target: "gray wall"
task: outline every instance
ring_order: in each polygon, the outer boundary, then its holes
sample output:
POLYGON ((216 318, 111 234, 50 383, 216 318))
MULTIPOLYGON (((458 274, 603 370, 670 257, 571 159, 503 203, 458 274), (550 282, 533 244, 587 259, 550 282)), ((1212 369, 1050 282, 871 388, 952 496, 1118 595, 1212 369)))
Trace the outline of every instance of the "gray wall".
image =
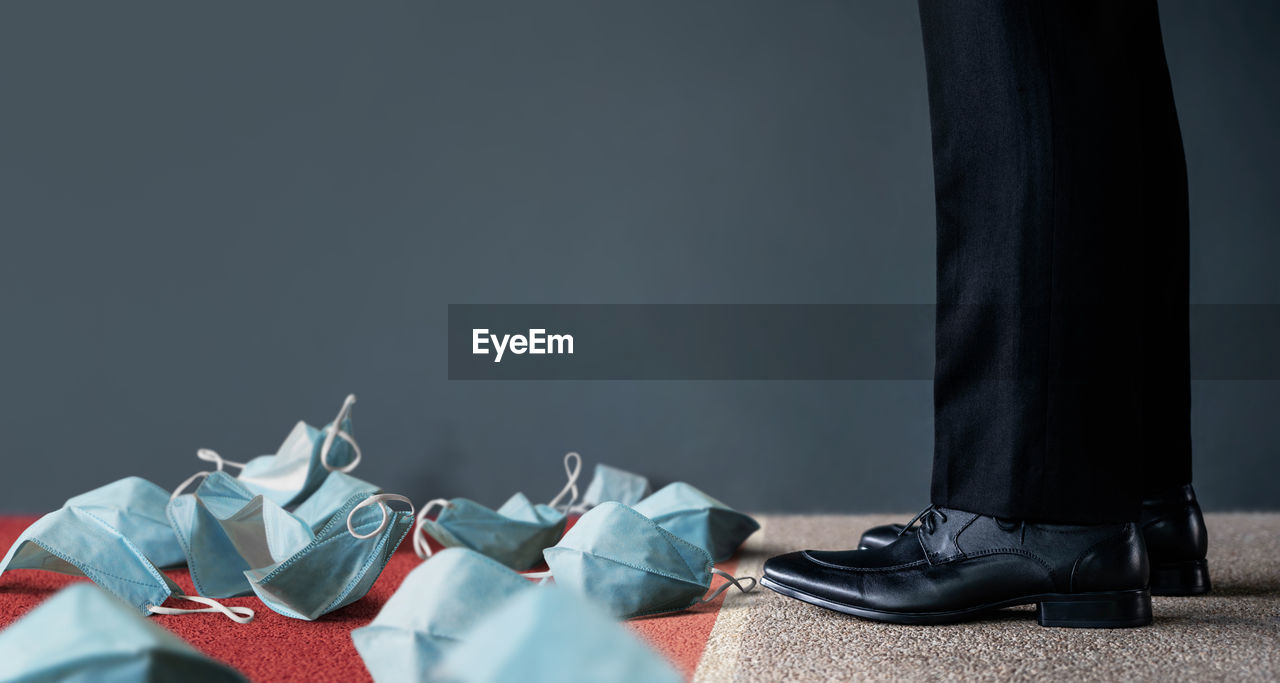
MULTIPOLYGON (((495 505, 516 488, 545 499, 561 485, 559 456, 568 449, 665 480, 687 479, 736 506, 757 510, 914 510, 925 503, 932 434, 929 382, 449 382, 444 344, 447 303, 927 303, 933 300, 933 222, 925 83, 915 3, 758 0, 540 1, 536 2, 292 3, 4 3, 0 8, 0 301, 3 317, 0 417, 6 449, 0 511, 44 511, 74 493, 131 473, 171 486, 198 467, 194 449, 209 446, 236 460, 273 451, 296 419, 324 423, 348 390, 360 395, 355 418, 367 461, 356 473, 420 500, 464 494, 495 505)), ((1260 2, 1164 2, 1166 37, 1186 137, 1193 193, 1193 302, 1280 303, 1275 267, 1280 216, 1276 91, 1278 4, 1260 2)), ((1275 382, 1196 382, 1194 419, 1199 490, 1210 508, 1280 507, 1276 458, 1280 389, 1275 382)))

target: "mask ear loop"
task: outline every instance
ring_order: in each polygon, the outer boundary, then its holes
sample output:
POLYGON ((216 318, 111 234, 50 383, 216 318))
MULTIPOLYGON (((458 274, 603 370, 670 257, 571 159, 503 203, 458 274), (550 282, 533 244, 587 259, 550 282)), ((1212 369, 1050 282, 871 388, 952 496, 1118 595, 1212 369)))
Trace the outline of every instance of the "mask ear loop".
POLYGON ((145 607, 149 613, 167 615, 180 615, 202 613, 222 613, 234 622, 241 624, 247 624, 253 621, 256 613, 251 608, 240 606, 227 606, 207 597, 175 594, 173 598, 209 605, 205 608, 171 608, 147 604, 145 607))
POLYGON ((343 422, 350 418, 351 408, 356 401, 356 396, 350 393, 344 401, 339 412, 333 421, 324 428, 326 435, 320 453, 321 464, 328 470, 346 473, 355 469, 362 459, 362 453, 354 438, 340 427, 343 422), (334 467, 330 465, 327 458, 336 438, 340 438, 349 444, 353 449, 355 456, 350 463, 342 467, 334 467))
POLYGON ((429 535, 425 528, 425 522, 431 510, 437 507, 443 509, 452 507, 452 503, 448 499, 438 498, 428 502, 417 514, 413 536, 413 548, 416 555, 422 559, 427 559, 433 554, 428 542, 429 535))
MULTIPOLYGON (((216 471, 223 471, 224 466, 232 466, 243 469, 245 464, 227 460, 211 449, 197 449, 197 458, 203 461, 215 463, 216 471)), ((170 501, 175 499, 189 486, 198 480, 206 478, 214 472, 210 471, 199 471, 187 478, 171 493, 170 501)))
POLYGON ((726 572, 713 568, 712 573, 728 580, 706 597, 700 600, 697 604, 704 604, 712 601, 732 585, 738 588, 741 592, 745 593, 750 592, 757 587, 757 580, 753 577, 734 577, 726 572), (750 585, 744 588, 740 582, 749 581, 750 585))
POLYGON ((200 471, 192 475, 186 479, 173 490, 170 496, 170 503, 174 500, 186 489, 198 480, 206 478, 213 473, 209 471, 200 471))
POLYGON ((205 448, 197 449, 197 458, 203 461, 215 463, 216 471, 223 471, 225 466, 231 466, 236 467, 242 470, 246 467, 245 463, 230 461, 223 458, 215 451, 205 448))
POLYGON ((352 508, 348 515, 346 522, 348 531, 354 538, 363 540, 377 535, 385 529, 389 522, 389 515, 390 509, 386 503, 390 501, 402 502, 409 505, 409 514, 413 514, 414 507, 411 501, 404 496, 396 494, 373 494, 352 508), (354 530, 352 523, 354 515, 358 510, 374 504, 378 505, 382 515, 378 527, 370 533, 361 535, 354 530))
POLYGON ((540 585, 544 584, 553 579, 553 574, 551 570, 540 572, 529 572, 521 573, 521 576, 529 580, 537 580, 538 584, 540 585))
POLYGON ((581 471, 582 461, 581 456, 576 452, 569 452, 564 457, 564 466, 567 479, 567 483, 555 497, 549 502, 548 506, 566 513, 572 509, 579 496, 577 481, 581 471), (562 506, 560 504, 561 499, 572 493, 567 503, 562 506))

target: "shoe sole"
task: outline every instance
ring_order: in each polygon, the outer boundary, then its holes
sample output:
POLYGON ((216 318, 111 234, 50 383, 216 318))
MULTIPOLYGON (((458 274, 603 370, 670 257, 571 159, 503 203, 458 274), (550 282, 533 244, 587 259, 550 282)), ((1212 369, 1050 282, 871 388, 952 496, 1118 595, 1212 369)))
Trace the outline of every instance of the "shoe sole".
POLYGON ((1150 593, 1147 589, 1074 594, 1040 594, 1023 596, 955 611, 916 613, 893 612, 871 609, 832 601, 777 582, 766 576, 761 578, 761 584, 782 595, 835 611, 870 620, 899 624, 931 625, 953 623, 971 620, 987 612, 1006 607, 1037 603, 1037 619, 1040 626, 1086 628, 1128 628, 1149 625, 1152 620, 1150 593))
MULTIPOLYGON (((1150 593, 1154 596, 1187 597, 1208 594, 1211 590, 1207 560, 1190 561, 1153 564, 1150 571, 1150 593)), ((869 546, 859 544, 858 550, 868 550, 869 546)))

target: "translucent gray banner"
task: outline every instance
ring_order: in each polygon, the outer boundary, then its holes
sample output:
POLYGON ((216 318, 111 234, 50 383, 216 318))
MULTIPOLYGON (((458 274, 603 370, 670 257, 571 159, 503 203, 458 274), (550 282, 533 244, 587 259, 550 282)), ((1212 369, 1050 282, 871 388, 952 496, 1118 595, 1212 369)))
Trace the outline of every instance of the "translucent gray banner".
MULTIPOLYGON (((904 304, 650 304, 451 304, 448 308, 449 379, 457 380, 857 380, 932 379, 936 306, 904 304)), ((1192 367, 1193 379, 1280 380, 1280 305, 1215 304, 1190 306, 1192 367)))

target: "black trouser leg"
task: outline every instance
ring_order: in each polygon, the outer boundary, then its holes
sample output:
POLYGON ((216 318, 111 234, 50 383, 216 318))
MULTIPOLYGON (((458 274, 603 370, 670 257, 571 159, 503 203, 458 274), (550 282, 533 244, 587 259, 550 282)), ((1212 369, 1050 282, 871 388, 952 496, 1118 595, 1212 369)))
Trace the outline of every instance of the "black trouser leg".
POLYGON ((1134 55, 1139 102, 1141 156, 1145 170, 1136 177, 1141 182, 1144 271, 1143 339, 1142 360, 1143 375, 1142 494, 1157 493, 1192 482, 1192 458, 1190 424, 1189 270, 1190 242, 1187 179, 1183 145, 1154 1, 1149 3, 1149 17, 1136 26, 1138 43, 1149 47, 1134 55))
POLYGON ((1186 312, 1188 271, 1185 172, 1154 2, 1071 1, 921 0, 933 135, 938 242, 933 503, 980 513, 1050 522, 1097 523, 1135 519, 1144 482, 1189 480, 1189 392, 1186 312))

